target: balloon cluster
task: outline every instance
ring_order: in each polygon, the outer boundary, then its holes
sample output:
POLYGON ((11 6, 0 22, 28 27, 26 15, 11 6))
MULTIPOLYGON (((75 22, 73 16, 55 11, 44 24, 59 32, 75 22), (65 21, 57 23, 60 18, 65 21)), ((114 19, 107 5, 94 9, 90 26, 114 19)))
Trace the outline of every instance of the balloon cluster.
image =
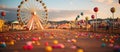
POLYGON ((6 47, 6 43, 4 42, 0 42, 0 46, 1 48, 5 48, 6 47))
POLYGON ((26 50, 32 50, 33 48, 32 42, 30 41, 25 43, 27 44, 23 46, 23 49, 26 50))

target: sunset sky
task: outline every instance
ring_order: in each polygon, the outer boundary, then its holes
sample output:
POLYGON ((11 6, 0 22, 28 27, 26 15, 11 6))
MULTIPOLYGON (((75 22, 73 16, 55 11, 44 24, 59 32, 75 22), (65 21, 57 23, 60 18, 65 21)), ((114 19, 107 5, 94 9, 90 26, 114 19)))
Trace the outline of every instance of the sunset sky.
MULTIPOLYGON (((98 7, 99 9, 98 14, 98 18, 104 18, 111 17, 112 15, 110 11, 111 6, 112 7, 115 7, 116 8, 115 17, 115 18, 118 17, 120 18, 120 3, 119 5, 118 0, 43 0, 43 1, 46 5, 48 9, 49 13, 49 18, 47 19, 55 21, 66 20, 74 20, 77 15, 80 15, 81 12, 85 13, 83 14, 85 15, 81 17, 81 15, 79 19, 85 19, 86 16, 88 16, 90 20, 91 18, 90 16, 93 14, 95 14, 93 10, 94 7, 98 7)), ((12 8, 17 9, 17 7, 20 3, 22 0, 0 0, 0 8, 4 8, 4 9, 0 9, 0 11, 4 10, 5 8, 12 8)), ((9 11, 8 9, 7 11, 9 11)))

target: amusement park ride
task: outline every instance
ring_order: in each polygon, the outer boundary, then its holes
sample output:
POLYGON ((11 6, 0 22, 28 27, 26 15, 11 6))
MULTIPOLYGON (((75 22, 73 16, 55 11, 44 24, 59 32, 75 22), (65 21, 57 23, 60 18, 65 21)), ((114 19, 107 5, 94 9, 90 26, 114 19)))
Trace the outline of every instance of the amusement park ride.
POLYGON ((89 29, 91 27, 88 23, 88 17, 85 17, 85 20, 78 20, 81 16, 82 18, 84 14, 83 13, 82 11, 80 15, 77 15, 77 16, 74 21, 70 22, 72 28, 84 28, 89 29))
POLYGON ((45 27, 47 23, 48 13, 47 6, 46 8, 45 2, 44 4, 42 0, 23 0, 18 7, 17 12, 18 21, 21 22, 25 23, 23 24, 26 25, 26 29, 31 30, 37 29, 38 30, 43 30, 45 27))

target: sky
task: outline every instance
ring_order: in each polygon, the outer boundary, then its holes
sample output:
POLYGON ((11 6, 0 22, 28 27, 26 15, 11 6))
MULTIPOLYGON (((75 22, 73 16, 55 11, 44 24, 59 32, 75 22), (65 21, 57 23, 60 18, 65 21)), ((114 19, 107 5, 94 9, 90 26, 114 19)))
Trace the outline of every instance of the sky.
MULTIPOLYGON (((97 18, 102 18, 102 19, 110 17, 112 17, 112 13, 110 12, 110 8, 113 7, 115 7, 116 11, 115 14, 115 18, 119 17, 120 19, 120 3, 119 5, 118 0, 43 0, 43 1, 46 5, 47 6, 49 13, 48 11, 49 18, 48 16, 48 20, 54 21, 67 20, 74 20, 78 14, 79 16, 82 11, 84 14, 83 16, 80 16, 79 20, 84 19, 86 18, 84 17, 89 17, 89 19, 91 19, 91 15, 95 14, 95 12, 93 10, 94 7, 98 7, 99 9, 98 13, 97 14, 97 18)), ((4 8, 2 9, 0 9, 0 11, 1 11, 8 8, 9 9, 17 9, 17 7, 20 3, 22 0, 0 0, 0 8, 4 8)), ((9 11, 8 9, 7 11, 9 11)), ((10 12, 12 12, 11 10, 10 12)))

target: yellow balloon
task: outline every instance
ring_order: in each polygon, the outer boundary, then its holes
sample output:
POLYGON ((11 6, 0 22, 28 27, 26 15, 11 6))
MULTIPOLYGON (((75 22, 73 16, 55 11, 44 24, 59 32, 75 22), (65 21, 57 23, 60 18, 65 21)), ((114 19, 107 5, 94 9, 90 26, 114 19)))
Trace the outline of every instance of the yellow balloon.
POLYGON ((102 38, 102 42, 103 41, 106 39, 102 38))
POLYGON ((14 45, 14 41, 12 41, 11 40, 10 45, 14 45))
POLYGON ((91 36, 90 34, 90 38, 93 38, 92 34, 91 36))
POLYGON ((108 42, 108 39, 105 39, 105 42, 108 42))
POLYGON ((52 47, 51 46, 47 46, 45 49, 46 52, 52 52, 52 47))
POLYGON ((36 42, 36 45, 40 45, 40 42, 36 42))
POLYGON ((34 44, 37 42, 33 41, 31 42, 34 44))
POLYGON ((75 38, 78 38, 78 36, 75 36, 75 38))
POLYGON ((76 43, 78 41, 75 39, 70 40, 74 43, 76 43))
POLYGON ((58 44, 58 41, 56 40, 53 41, 54 44, 58 44))
POLYGON ((78 49, 77 52, 84 52, 84 50, 82 49, 78 49))

